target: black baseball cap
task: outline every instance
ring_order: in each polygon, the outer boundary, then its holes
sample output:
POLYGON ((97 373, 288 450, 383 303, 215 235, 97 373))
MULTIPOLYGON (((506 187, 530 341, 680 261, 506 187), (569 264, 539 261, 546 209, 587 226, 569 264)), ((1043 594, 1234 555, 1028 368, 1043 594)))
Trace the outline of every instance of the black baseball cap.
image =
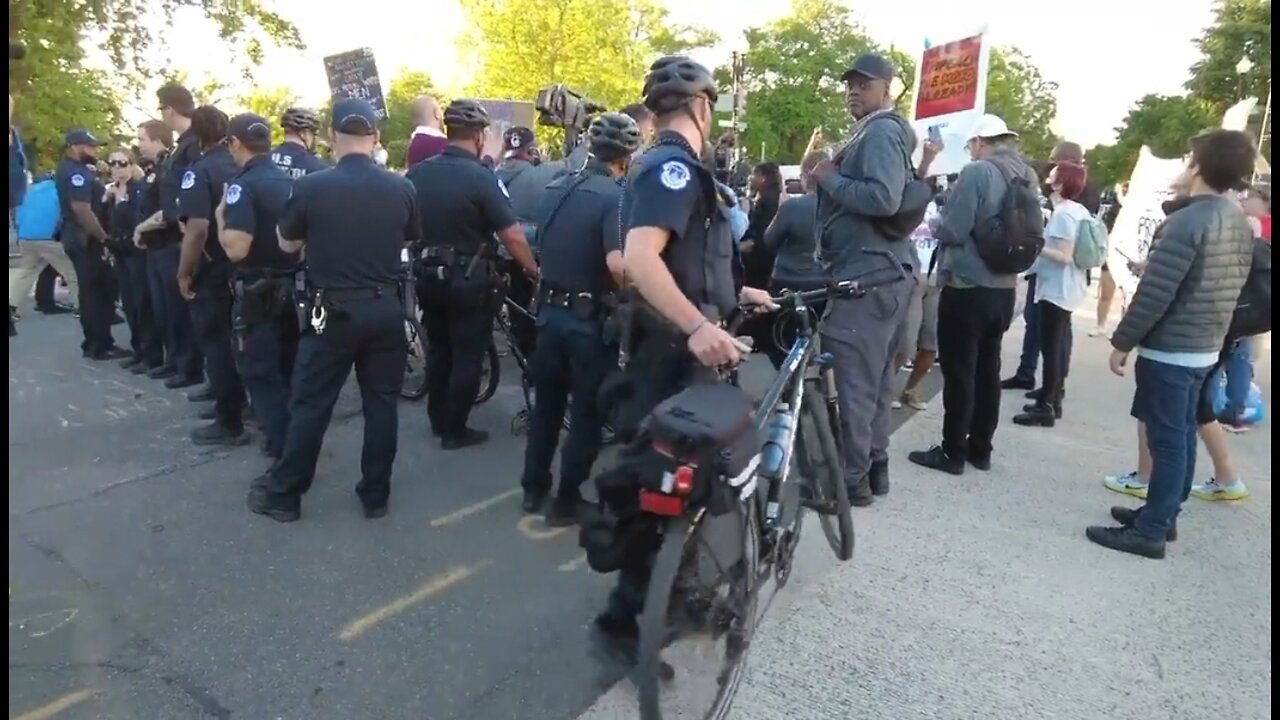
POLYGON ((847 81, 851 75, 860 75, 868 78, 891 82, 896 72, 894 65, 884 56, 874 53, 865 53, 858 55, 841 77, 841 81, 847 81))
POLYGON ((334 102, 332 116, 332 126, 335 132, 348 135, 359 136, 373 136, 377 131, 378 117, 377 113, 371 104, 365 100, 354 98, 348 98, 334 102))
POLYGON ((530 148, 536 144, 536 137, 533 131, 529 128, 521 126, 517 126, 509 129, 503 134, 503 146, 504 150, 516 150, 524 148, 530 148))
POLYGON ((242 113, 231 118, 228 125, 228 137, 232 137, 245 142, 260 142, 264 140, 270 140, 272 133, 270 125, 266 119, 259 115, 252 113, 242 113))
POLYGON ((103 145, 93 134, 83 129, 73 129, 65 134, 65 146, 69 147, 78 145, 83 146, 93 146, 95 147, 103 145))

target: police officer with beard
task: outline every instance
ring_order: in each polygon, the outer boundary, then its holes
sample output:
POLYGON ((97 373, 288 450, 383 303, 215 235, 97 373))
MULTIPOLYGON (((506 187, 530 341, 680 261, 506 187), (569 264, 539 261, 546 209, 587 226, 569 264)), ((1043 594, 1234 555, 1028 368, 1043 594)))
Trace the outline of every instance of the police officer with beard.
POLYGON ((387 513, 391 475, 397 450, 399 394, 407 355, 400 295, 401 252, 421 238, 414 188, 402 177, 376 166, 372 156, 378 140, 377 114, 367 100, 343 99, 333 105, 332 147, 338 160, 334 168, 297 179, 278 225, 280 249, 290 255, 306 249, 310 321, 299 345, 283 455, 267 474, 254 482, 246 502, 250 511, 284 523, 299 520, 301 497, 311 486, 324 436, 343 385, 354 365, 361 393, 365 423, 360 481, 355 488, 366 518, 381 518, 387 513))
POLYGON ((612 362, 603 335, 607 296, 624 282, 618 207, 622 189, 619 183, 642 139, 636 122, 626 115, 611 113, 599 116, 588 129, 591 158, 582 172, 557 179, 547 187, 537 217, 539 257, 542 276, 538 299, 538 340, 530 368, 536 393, 527 440, 523 478, 525 512, 539 512, 551 488, 551 468, 565 411, 568 407, 572 425, 562 452, 559 492, 547 514, 547 524, 557 527, 574 524, 581 501, 580 486, 586 481, 600 449, 603 420, 598 410, 597 393, 612 362))
POLYGON ((284 141, 271 150, 270 160, 289 177, 295 179, 326 168, 322 161, 313 154, 320 122, 316 113, 308 109, 294 107, 286 110, 281 117, 280 123, 284 133, 284 141))
POLYGON ((488 132, 489 118, 483 107, 474 100, 461 99, 451 102, 444 114, 448 146, 443 153, 417 164, 405 175, 416 189, 421 216, 421 230, 424 246, 421 256, 418 292, 423 308, 422 322, 428 341, 428 413, 433 433, 440 437, 443 449, 458 449, 486 442, 489 433, 468 427, 467 422, 479 390, 482 362, 492 334, 496 306, 494 289, 498 255, 491 239, 495 235, 525 274, 538 274, 525 234, 513 212, 505 185, 479 161, 488 132))
POLYGON ((248 112, 230 119, 228 149, 240 171, 229 182, 216 212, 221 245, 234 266, 233 295, 233 332, 237 368, 265 433, 267 454, 277 459, 282 456, 288 420, 289 392, 300 332, 295 306, 293 274, 300 260, 297 255, 283 252, 275 232, 294 181, 275 164, 270 153, 271 128, 263 117, 248 112))
MULTIPOLYGON (((633 285, 647 310, 637 313, 631 337, 632 356, 627 368, 636 386, 624 415, 634 418, 644 417, 658 403, 691 385, 696 363, 711 367, 741 362, 747 349, 716 322, 731 313, 739 303, 768 305, 768 293, 758 289, 737 287, 733 267, 734 250, 727 210, 720 201, 713 176, 699 156, 712 125, 712 109, 719 93, 708 69, 684 56, 667 56, 653 63, 644 83, 644 104, 655 113, 656 139, 630 170, 620 209, 625 236, 624 265, 627 281, 633 285), (657 320, 638 320, 656 314, 657 320)), ((631 560, 621 568, 617 587, 611 595, 607 611, 596 619, 596 627, 611 638, 634 637, 651 569, 651 555, 643 562, 631 560)), ((625 438, 631 429, 615 426, 615 430, 625 438)))

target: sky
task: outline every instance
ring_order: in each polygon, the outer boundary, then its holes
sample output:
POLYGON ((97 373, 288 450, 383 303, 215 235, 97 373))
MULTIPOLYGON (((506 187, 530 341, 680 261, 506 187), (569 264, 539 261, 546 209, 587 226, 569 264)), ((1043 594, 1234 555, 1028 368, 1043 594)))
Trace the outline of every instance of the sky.
MULTIPOLYGON (((964 36, 985 25, 994 45, 1016 45, 1059 87, 1056 132, 1087 147, 1114 139, 1114 132, 1136 100, 1147 93, 1180 94, 1191 64, 1198 58, 1193 41, 1212 20, 1212 0, 1171 0, 1156 13, 1150 0, 1074 0, 1053 14, 1026 0, 914 0, 907 6, 894 2, 851 3, 861 24, 878 43, 903 49, 922 48, 926 37, 936 42, 964 36)), ((361 0, 354 8, 371 21, 361 24, 347 13, 329 12, 312 0, 274 0, 273 9, 296 23, 308 47, 305 52, 272 50, 254 78, 261 87, 290 86, 306 101, 319 104, 329 97, 321 58, 327 55, 361 47, 372 47, 385 83, 403 68, 424 70, 446 91, 464 86, 475 70, 458 61, 455 47, 467 21, 456 0, 361 0)), ((668 8, 672 22, 709 27, 720 34, 720 45, 696 54, 706 64, 720 64, 734 49, 745 49, 742 31, 786 15, 791 4, 785 0, 657 0, 668 8)), ((187 15, 177 18, 174 36, 191 40, 169 52, 173 63, 198 78, 206 75, 243 83, 227 71, 226 50, 192 10, 187 15)))

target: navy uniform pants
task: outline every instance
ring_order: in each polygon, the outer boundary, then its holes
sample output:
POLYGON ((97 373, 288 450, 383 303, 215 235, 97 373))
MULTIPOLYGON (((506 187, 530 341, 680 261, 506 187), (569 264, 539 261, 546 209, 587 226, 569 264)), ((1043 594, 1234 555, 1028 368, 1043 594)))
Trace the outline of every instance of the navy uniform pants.
POLYGON ((205 363, 209 386, 215 404, 216 422, 223 427, 235 431, 243 428, 242 414, 245 400, 244 386, 237 371, 232 344, 232 295, 225 272, 214 271, 207 277, 200 279, 195 288, 195 297, 190 304, 191 315, 205 363))
POLYGON ((152 302, 165 351, 165 364, 174 368, 183 377, 204 377, 204 360, 197 344, 189 306, 180 293, 176 279, 180 255, 180 244, 171 243, 164 246, 146 250, 147 274, 152 302))
POLYGON ((422 306, 422 323, 428 343, 427 372, 428 414, 433 432, 442 437, 455 437, 464 433, 480 387, 482 367, 488 346, 493 340, 495 305, 488 264, 482 261, 470 278, 463 278, 463 267, 453 268, 450 279, 442 280, 428 275, 419 281, 418 291, 422 306))
POLYGON ((353 367, 359 384, 364 418, 364 435, 361 462, 362 477, 355 491, 367 509, 387 505, 392 469, 397 450, 399 393, 403 380, 407 352, 402 305, 395 294, 359 299, 332 298, 342 306, 342 319, 331 312, 321 335, 308 330, 300 340, 293 377, 293 391, 289 405, 289 418, 282 457, 270 472, 266 489, 271 506, 295 510, 312 483, 324 436, 340 392, 353 367))
POLYGON ((107 258, 104 246, 96 241, 69 240, 64 242, 65 250, 75 266, 79 287, 78 304, 83 335, 82 350, 90 354, 102 353, 114 347, 114 340, 110 330, 115 311, 113 288, 113 271, 107 258))
POLYGON ((563 418, 568 410, 571 427, 561 455, 560 481, 558 499, 565 503, 580 501, 580 487, 589 477, 602 443, 603 417, 598 408, 597 397, 602 382, 610 369, 616 367, 616 360, 604 342, 600 322, 580 318, 567 308, 545 307, 539 311, 536 347, 530 367, 535 394, 526 447, 522 485, 525 491, 542 495, 549 493, 552 481, 550 468, 558 445, 563 418))
POLYGON ((289 420, 289 401, 294 365, 297 357, 300 333, 297 317, 291 306, 276 307, 274 312, 246 311, 244 298, 237 297, 234 305, 235 353, 236 368, 252 402, 254 414, 261 422, 268 453, 271 457, 279 459, 283 453, 289 420))
POLYGON ((163 347, 152 301, 147 271, 147 256, 140 250, 134 250, 116 255, 116 271, 124 313, 130 332, 130 349, 138 360, 145 362, 148 368, 160 366, 163 362, 163 347))

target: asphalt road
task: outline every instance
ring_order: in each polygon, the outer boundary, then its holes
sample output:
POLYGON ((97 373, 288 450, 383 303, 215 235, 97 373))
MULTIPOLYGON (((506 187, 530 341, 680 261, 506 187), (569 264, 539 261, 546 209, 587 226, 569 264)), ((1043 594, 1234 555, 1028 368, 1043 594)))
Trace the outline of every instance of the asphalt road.
MULTIPOLYGON (((507 430, 520 402, 510 365, 498 395, 474 414, 475 424, 494 433, 482 448, 447 454, 428 438, 425 406, 402 404, 400 442, 389 517, 365 521, 355 497, 362 429, 357 394, 347 387, 326 441, 314 489, 305 497, 303 521, 285 526, 248 514, 243 503, 248 482, 269 464, 254 446, 227 451, 197 449, 185 440, 196 408, 182 394, 108 364, 80 360, 76 321, 30 314, 9 346, 9 555, 10 613, 9 716, 23 720, 98 718, 181 720, 192 718, 304 719, 565 720, 576 717, 621 677, 621 668, 600 666, 587 652, 587 624, 604 602, 611 580, 587 569, 574 534, 520 516, 518 482, 524 441, 507 430)), ((746 374, 748 386, 762 384, 768 363, 756 358, 746 374)), ((925 388, 931 396, 940 382, 935 372, 925 388)), ((895 427, 911 413, 897 411, 895 427)))

